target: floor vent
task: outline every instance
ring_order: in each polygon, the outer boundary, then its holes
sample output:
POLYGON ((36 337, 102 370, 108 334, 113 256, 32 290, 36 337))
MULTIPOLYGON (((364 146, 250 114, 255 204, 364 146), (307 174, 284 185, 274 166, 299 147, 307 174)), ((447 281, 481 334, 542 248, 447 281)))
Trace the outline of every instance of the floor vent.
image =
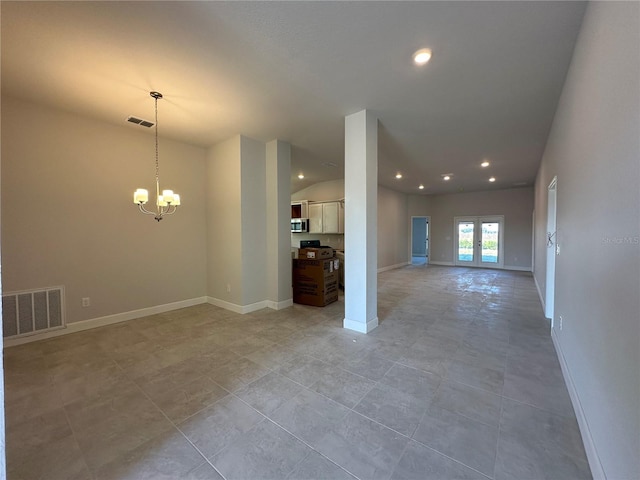
POLYGON ((25 291, 13 293, 5 293, 2 297, 2 310, 3 338, 10 338, 36 334, 65 327, 64 308, 64 287, 53 287, 49 288, 25 291))

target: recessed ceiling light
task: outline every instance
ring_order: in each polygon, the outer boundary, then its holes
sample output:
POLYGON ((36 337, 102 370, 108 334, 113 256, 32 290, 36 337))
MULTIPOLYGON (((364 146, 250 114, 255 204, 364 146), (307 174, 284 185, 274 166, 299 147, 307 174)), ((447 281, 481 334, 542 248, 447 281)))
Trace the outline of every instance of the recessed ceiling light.
POLYGON ((305 178, 304 175, 305 174, 300 173, 298 176, 299 179, 303 179, 305 178))
POLYGON ((420 184, 418 188, 422 190, 423 189, 425 188, 423 184, 420 184))
POLYGON ((451 178, 451 176, 449 175, 444 175, 443 178, 444 181, 449 181, 451 178))
POLYGON ((414 63, 417 65, 424 65, 429 62, 430 59, 432 55, 432 53, 431 49, 425 48, 424 48, 415 52, 413 56, 414 63))
POLYGON ((489 180, 489 182, 495 182, 496 180, 496 178, 494 177, 490 177, 489 180))
POLYGON ((487 161, 484 161, 481 163, 481 167, 485 168, 489 166, 491 164, 487 161))
POLYGON ((395 176, 396 179, 400 179, 402 178, 402 174, 398 172, 395 176))

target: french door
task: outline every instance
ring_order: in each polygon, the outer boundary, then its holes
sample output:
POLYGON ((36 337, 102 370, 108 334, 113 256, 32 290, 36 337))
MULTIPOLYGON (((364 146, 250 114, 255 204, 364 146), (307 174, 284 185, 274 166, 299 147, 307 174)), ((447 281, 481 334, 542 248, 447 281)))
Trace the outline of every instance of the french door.
POLYGON ((503 268, 504 263, 503 244, 504 216, 483 216, 481 217, 455 217, 455 232, 454 247, 455 265, 496 268, 503 268))

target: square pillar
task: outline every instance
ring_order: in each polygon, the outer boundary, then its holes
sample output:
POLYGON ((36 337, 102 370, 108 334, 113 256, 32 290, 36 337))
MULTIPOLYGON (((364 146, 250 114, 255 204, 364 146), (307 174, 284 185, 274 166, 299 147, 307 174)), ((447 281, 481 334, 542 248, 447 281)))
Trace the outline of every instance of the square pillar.
POLYGON ((366 110, 345 117, 345 309, 344 328, 367 333, 378 326, 377 306, 377 187, 378 183, 377 134, 377 118, 366 110))
POLYGON ((267 275, 267 298, 269 308, 281 309, 292 305, 291 237, 290 228, 291 206, 290 169, 291 148, 289 143, 274 139, 266 144, 266 217, 267 275))

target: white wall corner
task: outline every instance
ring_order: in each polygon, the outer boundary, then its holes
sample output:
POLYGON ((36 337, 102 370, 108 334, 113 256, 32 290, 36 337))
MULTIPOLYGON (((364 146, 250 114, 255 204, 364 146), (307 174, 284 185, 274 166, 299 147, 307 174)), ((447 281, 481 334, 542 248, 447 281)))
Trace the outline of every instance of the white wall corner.
POLYGON ((267 300, 267 307, 274 310, 280 310, 293 306, 293 299, 291 298, 286 300, 276 302, 271 300, 267 300))
POLYGON ((264 300, 250 304, 246 305, 241 305, 235 304, 219 299, 212 297, 208 297, 207 303, 232 311, 236 313, 243 314, 250 313, 268 307, 268 301, 264 300))
POLYGON ((563 353, 560 339, 552 328, 551 336, 561 368, 562 373, 575 413, 590 469, 594 480, 606 480, 606 476, 595 445, 582 405, 568 366, 563 353))

